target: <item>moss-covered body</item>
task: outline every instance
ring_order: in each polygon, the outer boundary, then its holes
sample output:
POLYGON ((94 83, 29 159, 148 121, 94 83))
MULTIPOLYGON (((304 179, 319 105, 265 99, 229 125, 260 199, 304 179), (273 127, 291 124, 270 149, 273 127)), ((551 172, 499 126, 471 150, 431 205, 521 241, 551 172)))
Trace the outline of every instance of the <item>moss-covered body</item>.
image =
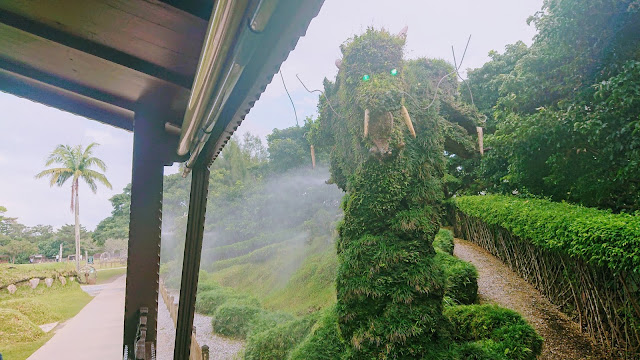
POLYGON ((442 310, 442 300, 445 289, 445 274, 434 260, 435 252, 432 242, 439 229, 440 204, 443 199, 443 187, 445 139, 473 152, 474 140, 460 123, 475 123, 475 118, 458 113, 457 124, 440 115, 441 109, 460 109, 453 104, 457 83, 450 78, 438 84, 441 78, 454 68, 442 61, 422 59, 403 61, 404 35, 394 36, 385 31, 370 30, 342 45, 343 58, 338 64, 340 68, 335 84, 325 80, 326 98, 321 99, 319 122, 309 138, 313 143, 330 149, 332 181, 347 192, 343 203, 344 219, 340 225, 337 246, 339 265, 337 280, 337 317, 341 334, 350 347, 349 358, 421 358, 431 346, 448 337, 442 310), (441 108, 443 99, 450 105, 441 108), (434 100, 436 90, 440 96, 434 100))

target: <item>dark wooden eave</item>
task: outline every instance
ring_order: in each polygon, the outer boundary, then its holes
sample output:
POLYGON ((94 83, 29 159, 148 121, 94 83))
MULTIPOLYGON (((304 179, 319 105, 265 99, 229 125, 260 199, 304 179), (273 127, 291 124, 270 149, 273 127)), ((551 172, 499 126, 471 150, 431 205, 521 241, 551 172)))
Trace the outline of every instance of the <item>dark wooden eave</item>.
MULTIPOLYGON (((0 82, 0 90, 85 116, 128 130, 132 130, 132 117, 130 113, 146 94, 161 91, 172 94, 173 100, 170 109, 175 112, 175 123, 179 125, 192 84, 207 24, 201 13, 195 15, 159 1, 131 0, 66 0, 62 1, 32 0, 28 1, 0 1, 0 67, 4 81, 0 82), (60 106, 64 97, 72 98, 73 106, 60 106)), ((212 5, 213 1, 185 2, 186 8, 194 12, 196 3, 212 5)))

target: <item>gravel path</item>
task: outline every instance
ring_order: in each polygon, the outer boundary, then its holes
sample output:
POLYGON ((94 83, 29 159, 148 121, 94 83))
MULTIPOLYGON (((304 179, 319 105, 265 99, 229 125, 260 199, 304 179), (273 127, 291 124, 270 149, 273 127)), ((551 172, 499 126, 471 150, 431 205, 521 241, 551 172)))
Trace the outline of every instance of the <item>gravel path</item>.
MULTIPOLYGON (((211 318, 200 314, 195 314, 194 321, 194 325, 196 328, 196 336, 199 346, 208 345, 210 350, 210 360, 232 360, 243 348, 245 342, 233 340, 218 336, 212 333, 211 318)), ((157 360, 172 360, 175 340, 175 328, 170 316, 169 312, 161 296, 159 296, 158 313, 158 339, 157 360)))
POLYGON ((544 339, 543 351, 539 359, 544 360, 587 360, 606 360, 592 344, 586 335, 580 333, 579 327, 545 298, 541 293, 511 270, 499 260, 482 248, 468 241, 456 239, 454 255, 475 265, 479 273, 478 283, 479 287, 479 297, 481 303, 495 303, 499 305, 516 311, 523 315, 526 319, 544 339))

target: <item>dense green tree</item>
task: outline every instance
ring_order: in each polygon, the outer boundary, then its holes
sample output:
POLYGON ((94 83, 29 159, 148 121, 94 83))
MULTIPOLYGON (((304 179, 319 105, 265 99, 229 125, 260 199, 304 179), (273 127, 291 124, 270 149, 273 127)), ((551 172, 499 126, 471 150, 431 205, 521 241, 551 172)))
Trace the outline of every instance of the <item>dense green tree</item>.
POLYGON ((80 145, 73 147, 66 145, 58 145, 49 156, 44 166, 50 166, 57 163, 60 167, 46 169, 36 175, 36 178, 48 177, 50 180, 50 187, 56 185, 60 187, 68 180, 71 179, 71 210, 75 212, 75 240, 76 262, 76 270, 79 270, 80 246, 79 194, 79 180, 82 179, 95 194, 97 190, 97 183, 101 183, 109 189, 113 188, 104 174, 92 169, 95 166, 104 172, 107 169, 105 163, 100 159, 93 156, 93 149, 100 144, 92 143, 85 148, 80 145))
POLYGON ((311 159, 310 144, 306 139, 305 134, 309 131, 310 123, 306 122, 304 127, 296 126, 283 129, 274 129, 272 133, 267 136, 270 165, 275 171, 280 172, 306 165, 311 166, 311 159))
POLYGON ((640 145, 638 141, 640 109, 638 98, 640 86, 640 36, 640 16, 638 2, 630 0, 546 0, 542 10, 530 18, 539 30, 529 50, 517 44, 508 47, 504 55, 495 55, 481 68, 468 72, 477 106, 489 114, 492 134, 486 138, 485 144, 490 150, 481 163, 476 178, 481 184, 472 188, 474 192, 481 191, 528 194, 620 211, 634 211, 640 209, 638 163, 640 145))
POLYGON ((97 225, 92 238, 99 244, 104 244, 106 240, 110 238, 117 239, 128 239, 129 231, 130 210, 131 198, 131 186, 129 183, 123 190, 123 192, 115 195, 109 199, 113 208, 111 215, 103 220, 97 225))

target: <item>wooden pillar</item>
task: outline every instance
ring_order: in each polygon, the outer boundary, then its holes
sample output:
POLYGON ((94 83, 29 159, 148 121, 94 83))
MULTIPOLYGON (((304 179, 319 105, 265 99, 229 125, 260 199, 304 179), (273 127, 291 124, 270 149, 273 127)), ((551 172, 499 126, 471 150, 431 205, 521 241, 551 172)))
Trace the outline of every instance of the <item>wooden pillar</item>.
POLYGON ((146 328, 146 346, 150 355, 150 346, 156 342, 161 231, 164 166, 172 164, 175 157, 177 139, 166 133, 164 125, 170 113, 165 107, 160 95, 136 111, 134 122, 134 135, 129 236, 127 270, 123 346, 127 346, 130 360, 134 358, 134 345, 139 322, 140 309, 148 308, 146 328))
POLYGON ((189 359, 191 345, 194 313, 202 246, 209 181, 209 169, 206 163, 198 160, 192 172, 190 200, 183 263, 181 284, 174 353, 174 359, 189 359))

